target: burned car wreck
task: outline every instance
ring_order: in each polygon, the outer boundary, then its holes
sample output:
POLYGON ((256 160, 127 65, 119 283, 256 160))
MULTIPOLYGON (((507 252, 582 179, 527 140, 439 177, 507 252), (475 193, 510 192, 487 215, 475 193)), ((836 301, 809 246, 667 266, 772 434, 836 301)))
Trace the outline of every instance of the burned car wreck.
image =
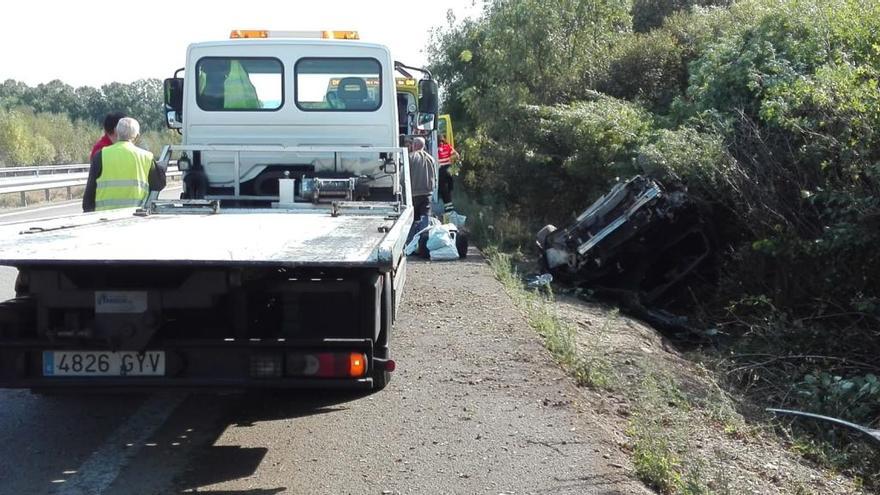
POLYGON ((691 200, 683 187, 665 187, 655 179, 637 176, 627 181, 619 183, 580 214, 572 224, 561 230, 549 224, 538 232, 537 239, 542 269, 550 272, 556 280, 592 289, 601 296, 614 297, 631 311, 660 326, 681 327, 672 315, 658 309, 666 307, 676 288, 687 282, 697 269, 710 261, 713 250, 709 230, 697 205, 691 200), (656 308, 645 315, 648 306, 656 308))

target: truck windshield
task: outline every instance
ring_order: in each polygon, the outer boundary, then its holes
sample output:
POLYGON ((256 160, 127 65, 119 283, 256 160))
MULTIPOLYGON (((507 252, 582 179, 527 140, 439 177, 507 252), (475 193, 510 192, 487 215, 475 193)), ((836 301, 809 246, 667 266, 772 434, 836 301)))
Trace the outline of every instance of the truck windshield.
POLYGON ((199 60, 197 64, 198 83, 197 102, 200 109, 208 111, 249 111, 276 110, 283 105, 283 67, 280 60, 272 58, 244 58, 206 57, 199 60))
POLYGON ((375 111, 381 106, 382 94, 381 66, 377 60, 368 58, 303 58, 298 61, 295 67, 296 84, 295 89, 297 106, 303 111, 375 111))

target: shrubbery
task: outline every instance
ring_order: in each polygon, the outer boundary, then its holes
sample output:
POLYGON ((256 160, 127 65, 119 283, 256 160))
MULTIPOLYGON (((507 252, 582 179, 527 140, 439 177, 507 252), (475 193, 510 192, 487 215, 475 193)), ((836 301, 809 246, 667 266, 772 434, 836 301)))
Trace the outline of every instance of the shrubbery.
POLYGON ((106 114, 112 112, 121 112, 133 116, 139 120, 144 131, 151 130, 161 130, 166 126, 162 101, 162 82, 157 79, 143 79, 126 84, 114 82, 97 88, 86 86, 75 88, 59 80, 55 80, 32 87, 18 81, 8 79, 0 84, 0 108, 5 109, 27 107, 38 113, 51 113, 68 115, 73 121, 101 122, 106 114))
MULTIPOLYGON (((36 113, 28 107, 19 107, 8 110, 0 109, 0 167, 82 163, 88 162, 90 150, 103 133, 103 129, 97 124, 92 124, 81 121, 73 121, 66 114, 36 113)), ((179 141, 179 134, 168 131, 152 131, 146 130, 137 144, 157 154, 163 145, 179 141)))
POLYGON ((50 164, 82 163, 87 161, 92 144, 100 135, 97 126, 71 121, 65 115, 51 114, 36 114, 28 108, 17 108, 10 110, 0 110, 0 166, 26 166, 50 164))
MULTIPOLYGON (((800 382, 806 374, 833 371, 855 384, 880 368, 880 187, 880 3, 872 0, 742 0, 724 9, 726 2, 662 2, 639 0, 632 7, 633 32, 622 28, 620 23, 592 19, 593 26, 605 26, 606 33, 590 43, 573 43, 578 35, 555 36, 567 25, 547 18, 534 45, 546 51, 546 39, 554 42, 553 73, 549 80, 534 76, 535 55, 520 56, 530 48, 529 35, 497 12, 531 8, 529 1, 490 2, 483 17, 441 31, 432 55, 436 72, 448 88, 447 107, 457 122, 467 161, 461 171, 471 195, 508 212, 522 212, 522 222, 535 229, 548 220, 565 224, 617 179, 640 172, 687 184, 693 196, 711 212, 719 238, 721 276, 717 294, 703 294, 705 326, 720 324, 738 348, 761 352, 830 357, 791 362, 784 375, 800 382), (485 60, 524 60, 514 72, 512 63, 485 64, 485 60), (862 366, 841 365, 848 357, 862 366), (522 36, 516 43, 496 42, 522 36)), ((841 410, 840 414, 867 423, 878 420, 880 406, 866 408, 841 410)), ((599 0, 575 0, 553 7, 571 12, 591 12, 599 0)), ((761 397, 776 404, 798 400, 782 383, 776 395, 761 397)), ((766 380, 779 379, 778 370, 767 368, 766 380)))
POLYGON ((117 111, 133 116, 140 122, 143 135, 141 144, 155 153, 160 149, 162 143, 177 139, 177 134, 165 133, 161 84, 158 79, 144 79, 127 84, 117 83, 106 84, 99 89, 86 86, 75 88, 57 80, 31 87, 17 81, 9 79, 0 84, 0 166, 16 166, 79 163, 87 161, 92 145, 102 135, 101 123, 108 112, 117 111))

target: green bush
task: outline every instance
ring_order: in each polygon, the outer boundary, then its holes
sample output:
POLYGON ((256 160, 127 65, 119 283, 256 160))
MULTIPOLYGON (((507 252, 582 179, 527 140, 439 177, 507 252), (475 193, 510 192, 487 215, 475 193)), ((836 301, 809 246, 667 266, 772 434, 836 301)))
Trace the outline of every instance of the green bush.
POLYGON ((26 166, 56 164, 83 163, 87 161, 92 144, 102 133, 97 126, 91 126, 78 122, 73 122, 65 115, 41 113, 35 113, 29 108, 20 107, 13 110, 0 110, 0 162, 5 166, 26 166))
POLYGON ((687 85, 687 68, 683 49, 672 34, 664 30, 656 30, 646 34, 635 34, 622 41, 617 52, 610 62, 606 79, 600 83, 600 89, 607 94, 623 99, 643 101, 650 110, 660 113, 666 113, 675 98, 683 93, 687 85))
POLYGON ((0 161, 4 166, 25 165, 30 165, 34 163, 35 157, 34 147, 29 130, 24 122, 24 120, 20 113, 13 111, 6 111, 0 110, 0 161))
POLYGON ((646 142, 652 127, 652 115, 636 105, 625 101, 607 97, 602 97, 592 101, 581 101, 569 105, 548 107, 532 107, 526 110, 531 125, 524 127, 527 141, 534 155, 558 162, 571 177, 602 188, 611 180, 617 177, 630 175, 636 171, 634 160, 640 146, 646 142))
MULTIPOLYGON (((851 404, 850 393, 871 381, 864 372, 880 367, 880 147, 880 3, 875 0, 738 0, 727 8, 702 6, 727 2, 637 0, 631 5, 634 33, 595 9, 581 25, 605 30, 604 35, 575 35, 565 30, 592 2, 554 2, 553 15, 538 19, 542 10, 533 0, 490 1, 484 16, 442 33, 433 55, 437 74, 448 89, 447 109, 452 112, 466 157, 460 178, 471 196, 489 205, 508 241, 547 221, 564 224, 606 190, 612 181, 642 172, 687 184, 692 197, 707 211, 718 248, 716 292, 700 294, 699 325, 721 328, 724 339, 741 356, 769 355, 767 364, 747 368, 764 402, 831 411, 830 403, 851 404), (833 378, 791 387, 806 374, 815 371, 833 378), (795 356, 827 356, 832 359, 804 362, 795 356), (847 365, 849 359, 860 363, 857 371, 847 365)), ((858 416, 876 422, 880 405, 871 398, 858 416)))
POLYGON ((661 26, 667 18, 678 12, 691 10, 696 7, 721 6, 728 6, 733 0, 634 0, 632 6, 633 30, 637 32, 647 32, 661 26))
POLYGON ((880 91, 878 87, 879 68, 866 65, 855 65, 849 62, 836 62, 820 66, 814 73, 803 75, 771 89, 761 106, 761 119, 796 139, 801 145, 793 150, 792 155, 800 167, 812 170, 818 177, 814 180, 817 187, 826 188, 835 186, 846 187, 865 179, 877 180, 880 161, 880 91))
POLYGON ((604 191, 609 182, 636 173, 636 158, 639 147, 648 140, 652 123, 650 114, 634 104, 608 97, 599 97, 592 101, 583 101, 568 105, 544 106, 523 106, 509 110, 509 117, 504 126, 494 125, 492 129, 483 129, 463 139, 459 146, 465 158, 460 174, 461 180, 481 204, 504 204, 505 215, 520 214, 530 218, 524 223, 537 228, 548 222, 565 222, 584 207, 589 198, 604 191))
POLYGON ((869 423, 876 419, 876 411, 880 410, 880 380, 875 374, 858 375, 846 378, 823 372, 815 372, 806 375, 797 387, 798 393, 809 406, 809 410, 835 417, 841 417, 857 423, 869 423))
POLYGON ((788 0, 777 2, 755 0, 734 4, 731 15, 741 20, 754 18, 753 22, 741 22, 737 28, 707 47, 692 67, 689 91, 690 110, 698 112, 712 109, 723 112, 745 111, 749 116, 757 116, 765 96, 776 94, 776 86, 790 84, 800 76, 812 74, 825 64, 847 61, 856 65, 876 65, 878 57, 875 41, 876 34, 880 28, 880 4, 869 0, 788 0))
MULTIPOLYGON (((81 121, 72 121, 66 114, 36 113, 25 107, 20 107, 13 110, 0 110, 0 166, 25 166, 59 164, 86 163, 93 145, 104 131, 96 125, 91 125, 81 121)), ((180 136, 176 132, 168 131, 145 131, 137 144, 157 155, 165 144, 180 143, 180 136)))
POLYGON ((656 131, 650 143, 640 147, 638 159, 639 168, 650 175, 685 183, 690 186, 693 192, 705 198, 714 198, 714 202, 718 202, 722 198, 730 198, 735 196, 742 185, 737 163, 730 155, 722 137, 716 133, 704 132, 685 126, 674 130, 662 129, 656 131))

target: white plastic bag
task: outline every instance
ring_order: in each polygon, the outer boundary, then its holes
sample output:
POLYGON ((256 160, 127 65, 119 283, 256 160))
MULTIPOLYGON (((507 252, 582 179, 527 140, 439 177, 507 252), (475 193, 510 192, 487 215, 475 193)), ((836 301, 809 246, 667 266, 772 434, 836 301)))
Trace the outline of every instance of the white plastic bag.
POLYGON ((448 223, 453 224, 456 228, 460 230, 465 224, 467 217, 455 211, 453 211, 444 215, 444 220, 448 223))
POLYGON ((455 260, 459 259, 458 249, 454 246, 447 246, 434 250, 429 250, 429 256, 432 261, 436 261, 455 260))
POLYGON ((451 260, 458 259, 459 257, 456 245, 456 237, 458 233, 456 227, 452 224, 446 224, 438 226, 432 227, 429 231, 427 243, 427 247, 429 251, 429 256, 431 260, 451 260))
POLYGON ((409 256, 418 250, 419 241, 421 234, 440 224, 439 220, 429 216, 428 221, 428 226, 415 233, 413 237, 410 241, 405 247, 404 251, 405 255, 409 256))

